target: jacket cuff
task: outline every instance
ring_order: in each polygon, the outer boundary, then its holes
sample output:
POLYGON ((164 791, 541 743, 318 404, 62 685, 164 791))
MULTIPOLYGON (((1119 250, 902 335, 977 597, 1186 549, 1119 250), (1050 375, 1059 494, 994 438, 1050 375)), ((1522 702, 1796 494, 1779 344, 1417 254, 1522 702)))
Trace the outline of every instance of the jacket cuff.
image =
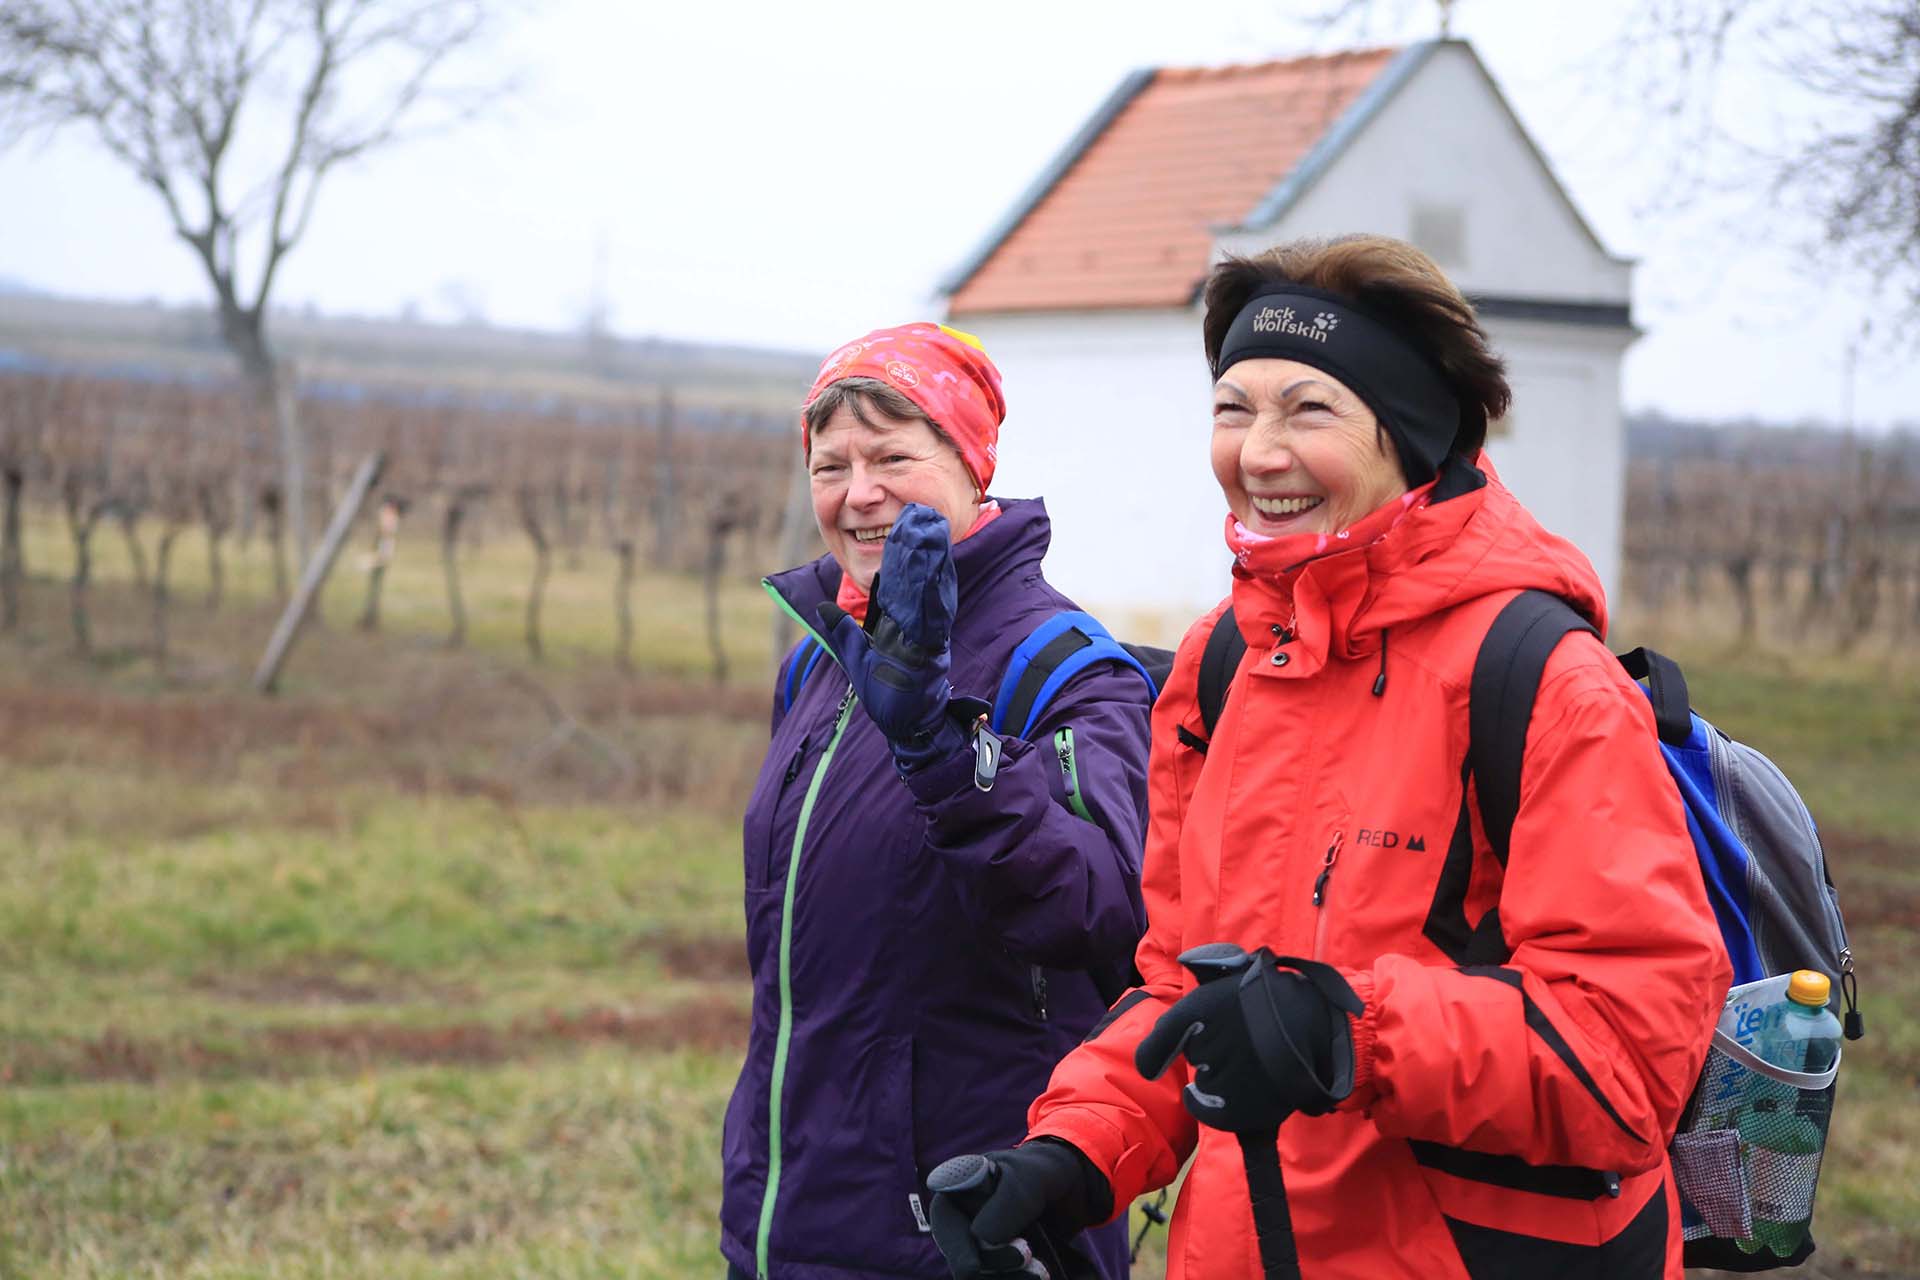
POLYGON ((1374 978, 1371 971, 1342 969, 1342 974, 1364 1006, 1361 1016, 1349 1019, 1354 1063, 1353 1085, 1348 1097, 1336 1106, 1335 1111, 1357 1111, 1370 1106, 1377 1096, 1375 1055, 1378 1021, 1374 978))
POLYGON ((1029 1138, 1020 1145, 1041 1145, 1061 1148, 1070 1155, 1076 1173, 1080 1181, 1080 1198, 1071 1207, 1071 1215, 1076 1230, 1104 1223, 1114 1217, 1114 1198, 1110 1182, 1081 1150, 1063 1138, 1044 1134, 1029 1138))
POLYGON ((1026 1141, 1049 1139, 1067 1145, 1086 1162, 1089 1171, 1104 1182, 1110 1199, 1107 1222, 1117 1216, 1116 1206, 1123 1208, 1132 1204, 1133 1194, 1122 1196, 1122 1188, 1115 1185, 1115 1173, 1130 1144, 1126 1135, 1103 1117, 1086 1107, 1066 1107, 1050 1114, 1029 1132, 1026 1141))
POLYGON ((935 729, 909 743, 888 739, 897 772, 904 778, 909 779, 934 764, 945 762, 957 754, 970 754, 968 738, 958 727, 943 719, 935 729))
POLYGON ((975 763, 974 754, 967 740, 957 735, 942 753, 914 767, 900 769, 900 775, 918 804, 925 806, 934 806, 973 786, 975 763))

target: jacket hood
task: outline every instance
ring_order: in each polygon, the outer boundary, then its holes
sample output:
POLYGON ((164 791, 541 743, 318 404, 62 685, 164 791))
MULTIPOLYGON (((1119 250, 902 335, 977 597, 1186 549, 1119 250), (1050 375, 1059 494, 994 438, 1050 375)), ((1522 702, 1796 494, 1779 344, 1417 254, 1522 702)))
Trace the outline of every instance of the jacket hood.
POLYGON ((1607 621, 1604 593, 1590 562, 1571 542, 1544 529, 1502 483, 1483 453, 1473 464, 1451 459, 1426 497, 1361 545, 1306 556, 1291 564, 1283 563, 1285 538, 1256 564, 1235 564, 1233 593, 1236 615, 1251 644, 1269 645, 1271 628, 1284 626, 1315 647, 1324 639, 1328 653, 1352 658, 1378 651, 1382 631, 1438 614, 1466 601, 1501 592, 1538 589, 1560 596, 1604 635, 1607 621))

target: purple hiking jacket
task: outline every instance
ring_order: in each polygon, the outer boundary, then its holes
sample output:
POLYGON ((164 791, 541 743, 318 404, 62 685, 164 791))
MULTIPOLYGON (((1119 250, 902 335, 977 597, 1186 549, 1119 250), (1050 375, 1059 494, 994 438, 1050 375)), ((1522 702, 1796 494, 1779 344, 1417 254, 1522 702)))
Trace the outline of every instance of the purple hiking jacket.
MULTIPOLYGON (((1058 1062, 1105 1012, 1088 968, 1126 973, 1145 922, 1138 882, 1145 827, 1150 689, 1137 671, 1100 662, 1070 680, 1048 704, 1030 742, 1011 736, 991 792, 976 790, 968 752, 901 780, 883 737, 850 696, 848 683, 830 657, 821 660, 783 715, 776 700, 771 746, 744 815, 745 902, 754 991, 750 1048, 725 1118, 721 1251, 735 1267, 768 1280, 949 1275, 923 1223, 928 1172, 953 1155, 1010 1147, 1026 1136, 1025 1113, 1058 1062), (1091 821, 1070 810, 1059 730, 1071 729, 1072 769, 1091 821)), ((1015 646, 1048 617, 1075 607, 1040 575, 1051 532, 1041 501, 1002 501, 1003 515, 954 547, 959 589, 950 678, 957 692, 991 700, 1015 646)), ((831 556, 769 578, 767 585, 803 622, 817 629, 815 606, 835 598, 841 574, 831 556)), ((1126 1276, 1125 1218, 1079 1237, 1108 1280, 1126 1276)))

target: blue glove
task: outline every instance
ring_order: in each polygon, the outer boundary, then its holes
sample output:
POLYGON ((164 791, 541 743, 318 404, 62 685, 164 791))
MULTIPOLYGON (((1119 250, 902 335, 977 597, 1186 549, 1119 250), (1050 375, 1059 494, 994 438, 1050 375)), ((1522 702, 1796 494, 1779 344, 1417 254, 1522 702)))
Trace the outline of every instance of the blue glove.
POLYGON ((966 748, 968 737, 948 710, 954 694, 949 682, 951 633, 957 605, 957 583, 946 518, 926 506, 908 503, 894 521, 873 583, 865 628, 831 602, 817 607, 823 638, 851 682, 862 707, 889 742, 901 772, 910 772, 966 748))

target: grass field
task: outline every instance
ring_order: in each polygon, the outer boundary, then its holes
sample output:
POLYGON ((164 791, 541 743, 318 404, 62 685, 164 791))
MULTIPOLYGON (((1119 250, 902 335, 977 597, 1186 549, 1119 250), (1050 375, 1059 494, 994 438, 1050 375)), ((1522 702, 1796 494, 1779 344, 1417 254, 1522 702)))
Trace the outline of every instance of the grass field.
MULTIPOLYGON (((305 638, 277 700, 242 692, 274 616, 258 552, 233 564, 227 607, 211 616, 196 605, 205 564, 192 534, 181 541, 173 663, 164 674, 142 653, 147 619, 116 530, 100 535, 94 662, 70 653, 60 531, 35 524, 26 626, 0 650, 0 1280, 124 1277, 695 1277, 716 1274, 717 1130, 746 1029, 736 821, 765 737, 766 607, 750 573, 737 573, 724 598, 735 678, 718 688, 708 681, 696 583, 662 576, 639 584, 639 675, 612 666, 609 560, 557 567, 549 600, 546 664, 531 666, 519 642, 519 604, 531 561, 511 538, 468 561, 469 647, 446 652, 438 564, 430 544, 407 544, 389 579, 383 634, 352 630, 360 582, 346 571, 327 596, 328 626, 305 638)), ((1821 816, 1852 929, 1870 1035, 1850 1052, 1821 1194, 1819 1275, 1920 1273, 1920 671, 1877 656, 1835 668, 1805 653, 1721 654, 1722 640, 1625 628, 1616 643, 1656 639, 1693 667, 1696 703, 1780 760, 1821 816)))

